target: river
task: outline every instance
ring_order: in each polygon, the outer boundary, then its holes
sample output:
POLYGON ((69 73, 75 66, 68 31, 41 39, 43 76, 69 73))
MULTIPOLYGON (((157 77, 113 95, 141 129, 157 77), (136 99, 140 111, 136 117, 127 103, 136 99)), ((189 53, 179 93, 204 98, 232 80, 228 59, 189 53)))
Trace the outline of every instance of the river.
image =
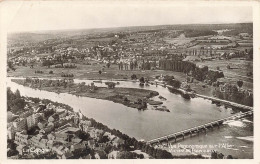
MULTIPOLYGON (((149 140, 175 132, 216 120, 232 115, 232 109, 229 108, 219 107, 211 103, 211 101, 200 98, 196 98, 189 100, 184 99, 179 95, 171 93, 167 88, 151 85, 142 87, 142 88, 156 91, 167 100, 163 101, 163 105, 167 107, 171 112, 165 112, 154 110, 152 106, 148 106, 148 110, 142 111, 109 101, 85 97, 78 97, 74 95, 63 93, 59 94, 52 92, 37 90, 14 83, 8 77, 7 82, 7 86, 14 90, 19 89, 22 96, 25 96, 43 98, 48 99, 69 105, 76 111, 80 110, 86 116, 104 124, 111 128, 114 128, 132 137, 139 139, 149 140)), ((248 140, 247 138, 253 135, 253 128, 253 124, 248 121, 238 120, 239 123, 235 122, 227 123, 219 129, 208 133, 207 135, 202 135, 182 141, 181 143, 189 145, 193 143, 208 144, 214 144, 229 143, 232 145, 236 145, 239 149, 234 148, 230 149, 216 148, 215 150, 227 152, 225 155, 229 154, 241 158, 252 158, 253 148, 253 142, 248 140), (246 138, 240 138, 238 137, 248 137, 246 138)), ((139 83, 120 81, 116 87, 140 88, 139 83)), ((92 80, 75 80, 75 82, 86 82, 88 85, 92 80)), ((98 86, 104 86, 104 83, 94 83, 98 86)), ((158 96, 153 99, 155 100, 159 100, 158 96)))

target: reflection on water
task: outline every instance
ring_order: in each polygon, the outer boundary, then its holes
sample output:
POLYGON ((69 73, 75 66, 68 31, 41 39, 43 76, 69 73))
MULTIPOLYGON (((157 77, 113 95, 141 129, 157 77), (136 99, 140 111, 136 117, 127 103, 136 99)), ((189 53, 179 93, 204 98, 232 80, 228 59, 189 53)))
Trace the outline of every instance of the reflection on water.
MULTIPOLYGON (((148 140, 152 139, 175 132, 216 120, 222 118, 227 117, 231 115, 231 109, 222 107, 218 107, 215 105, 211 104, 211 101, 200 98, 196 98, 189 100, 185 100, 179 95, 170 93, 167 88, 164 88, 160 86, 145 86, 144 89, 154 90, 167 99, 163 101, 163 105, 167 107, 171 112, 164 112, 153 110, 140 111, 126 106, 105 100, 96 99, 85 97, 79 97, 65 93, 58 94, 56 93, 32 89, 12 82, 9 78, 6 86, 10 86, 12 90, 20 89, 21 95, 48 99, 69 105, 76 111, 80 109, 83 114, 90 118, 92 118, 108 126, 108 127, 117 129, 135 138, 148 140)), ((215 139, 207 139, 207 137, 194 137, 194 139, 185 140, 184 142, 198 142, 208 143, 206 142, 212 143, 215 139)), ((140 88, 138 83, 121 81, 120 84, 115 87, 140 88)), ((89 80, 75 80, 75 82, 86 82, 86 84, 93 82, 89 80)), ((221 132, 217 130, 207 135, 213 136, 221 132)), ((230 131, 231 128, 225 127, 220 130, 230 131)), ((97 86, 105 86, 104 83, 96 83, 97 86)), ((223 140, 228 140, 223 135, 223 140)), ((153 98, 158 100, 158 97, 153 98)))

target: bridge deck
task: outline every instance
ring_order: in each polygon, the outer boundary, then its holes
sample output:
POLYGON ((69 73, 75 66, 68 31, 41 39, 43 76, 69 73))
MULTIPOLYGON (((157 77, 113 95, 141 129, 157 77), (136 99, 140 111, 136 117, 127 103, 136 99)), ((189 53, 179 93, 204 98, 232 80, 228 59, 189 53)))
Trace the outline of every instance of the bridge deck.
POLYGON ((148 141, 148 143, 153 144, 151 143, 155 143, 159 141, 167 140, 169 138, 175 137, 181 135, 196 131, 202 129, 206 129, 204 128, 215 126, 213 125, 218 125, 224 122, 225 121, 227 121, 233 119, 238 119, 243 117, 248 116, 253 114, 253 111, 247 111, 249 112, 241 113, 237 114, 233 116, 229 116, 229 117, 210 122, 202 125, 187 129, 177 132, 167 135, 148 141))

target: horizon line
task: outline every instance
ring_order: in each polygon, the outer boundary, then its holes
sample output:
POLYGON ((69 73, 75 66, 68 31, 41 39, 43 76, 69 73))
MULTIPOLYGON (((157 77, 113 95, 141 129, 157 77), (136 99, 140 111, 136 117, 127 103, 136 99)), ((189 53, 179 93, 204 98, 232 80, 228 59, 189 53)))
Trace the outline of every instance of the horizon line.
POLYGON ((36 30, 38 31, 33 30, 29 31, 30 30, 20 31, 7 31, 7 34, 12 34, 25 33, 29 33, 46 32, 63 31, 68 31, 81 30, 85 30, 102 29, 107 29, 120 28, 143 27, 163 26, 167 26, 182 25, 215 25, 232 24, 249 24, 254 22, 252 21, 247 21, 245 22, 241 22, 223 23, 214 22, 210 23, 194 23, 188 24, 190 23, 186 23, 180 24, 182 23, 176 24, 167 24, 143 25, 134 25, 126 26, 104 27, 96 27, 90 28, 82 27, 78 28, 62 29, 56 29, 36 30))

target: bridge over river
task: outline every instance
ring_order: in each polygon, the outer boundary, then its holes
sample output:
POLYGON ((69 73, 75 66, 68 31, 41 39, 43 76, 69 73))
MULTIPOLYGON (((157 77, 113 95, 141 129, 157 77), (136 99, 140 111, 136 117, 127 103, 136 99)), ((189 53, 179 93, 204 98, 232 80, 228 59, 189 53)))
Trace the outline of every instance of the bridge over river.
POLYGON ((185 136, 192 136, 200 133, 204 133, 206 134, 208 129, 214 129, 212 128, 217 127, 219 128, 223 123, 224 122, 230 120, 234 120, 253 115, 253 111, 249 110, 251 111, 249 111, 242 113, 236 114, 232 116, 214 121, 198 126, 177 132, 167 135, 147 141, 148 144, 152 144, 164 142, 166 141, 167 142, 170 140, 175 140, 175 142, 180 139, 184 140, 185 138, 185 136))

